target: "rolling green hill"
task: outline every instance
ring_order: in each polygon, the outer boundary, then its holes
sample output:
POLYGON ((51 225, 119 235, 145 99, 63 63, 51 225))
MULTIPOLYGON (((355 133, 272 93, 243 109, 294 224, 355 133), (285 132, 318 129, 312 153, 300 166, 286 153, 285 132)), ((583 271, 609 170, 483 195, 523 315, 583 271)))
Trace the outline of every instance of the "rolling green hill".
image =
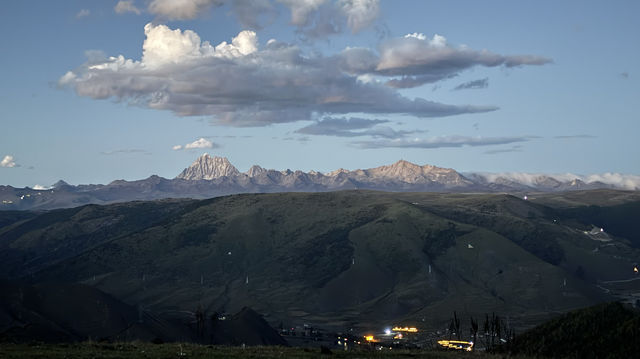
POLYGON ((502 313, 514 328, 530 327, 555 314, 613 298, 605 282, 632 278, 631 264, 639 259, 638 240, 627 228, 638 217, 636 192, 607 191, 608 196, 599 191, 600 198, 618 197, 614 204, 602 199, 599 210, 617 214, 606 234, 586 234, 597 221, 597 210, 581 211, 587 205, 560 199, 563 194, 526 201, 506 194, 393 193, 362 191, 346 191, 325 193, 289 193, 236 195, 205 200, 169 200, 123 203, 104 206, 91 205, 41 213, 3 214, 0 230, 0 272, 10 279, 32 283, 54 282, 79 283, 95 287, 130 305, 137 306, 164 318, 176 318, 201 308, 207 313, 236 313, 246 306, 264 315, 272 325, 282 322, 296 326, 305 323, 328 328, 378 328, 398 322, 414 324, 426 328, 445 328, 452 311, 478 317, 491 312, 502 313))

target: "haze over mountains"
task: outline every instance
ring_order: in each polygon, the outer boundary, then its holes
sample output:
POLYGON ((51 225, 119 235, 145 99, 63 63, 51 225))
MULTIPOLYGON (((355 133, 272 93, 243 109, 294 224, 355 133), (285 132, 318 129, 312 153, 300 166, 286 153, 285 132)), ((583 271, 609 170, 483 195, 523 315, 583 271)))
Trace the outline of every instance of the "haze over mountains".
POLYGON ((342 168, 328 173, 265 169, 254 164, 247 172, 241 172, 225 158, 204 154, 186 168, 175 179, 167 179, 154 175, 146 179, 134 181, 117 180, 105 185, 70 185, 61 180, 49 189, 16 188, 9 186, 0 186, 0 209, 47 209, 73 207, 89 203, 102 204, 135 200, 151 200, 165 198, 209 198, 224 195, 240 193, 307 192, 318 192, 353 189, 363 189, 400 192, 503 192, 514 193, 601 189, 618 189, 637 190, 640 185, 640 178, 636 176, 623 176, 614 174, 584 177, 569 175, 552 176, 548 175, 470 173, 464 175, 452 169, 426 165, 421 166, 402 160, 390 165, 368 169, 346 170, 342 168))

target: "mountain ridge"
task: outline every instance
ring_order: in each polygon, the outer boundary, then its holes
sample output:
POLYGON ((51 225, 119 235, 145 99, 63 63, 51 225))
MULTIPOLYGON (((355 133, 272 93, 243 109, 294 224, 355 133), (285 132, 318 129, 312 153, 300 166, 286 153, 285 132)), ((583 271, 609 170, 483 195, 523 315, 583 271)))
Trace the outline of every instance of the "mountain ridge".
POLYGON ((483 173, 460 173, 453 169, 440 167, 428 164, 418 165, 402 159, 392 164, 373 168, 349 170, 341 168, 330 172, 267 169, 255 164, 245 172, 241 172, 225 157, 212 156, 206 153, 199 157, 173 179, 152 175, 145 179, 130 181, 119 179, 106 184, 71 185, 61 180, 51 187, 21 188, 0 185, 0 210, 52 209, 74 207, 86 204, 104 204, 136 200, 152 200, 170 198, 188 198, 201 199, 241 193, 308 192, 321 192, 360 189, 396 192, 482 192, 491 193, 502 192, 520 195, 536 192, 555 192, 596 189, 617 189, 638 190, 640 186, 640 176, 627 176, 623 178, 615 174, 584 177, 569 174, 557 175, 505 173, 501 174, 483 173))

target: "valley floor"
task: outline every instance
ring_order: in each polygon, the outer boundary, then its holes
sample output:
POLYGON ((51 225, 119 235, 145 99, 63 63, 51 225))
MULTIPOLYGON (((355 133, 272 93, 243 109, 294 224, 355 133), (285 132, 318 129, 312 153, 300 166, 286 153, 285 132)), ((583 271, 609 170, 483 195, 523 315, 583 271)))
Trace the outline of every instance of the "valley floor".
POLYGON ((5 359, 24 358, 45 358, 50 359, 65 358, 69 359, 76 358, 204 358, 435 358, 501 358, 501 356, 478 352, 469 353, 436 351, 437 350, 407 350, 367 351, 341 351, 333 350, 331 354, 321 354, 319 348, 307 349, 308 348, 270 347, 245 347, 209 346, 190 344, 169 343, 165 344, 155 344, 138 342, 132 343, 99 343, 87 342, 76 344, 0 344, 0 357, 5 359))

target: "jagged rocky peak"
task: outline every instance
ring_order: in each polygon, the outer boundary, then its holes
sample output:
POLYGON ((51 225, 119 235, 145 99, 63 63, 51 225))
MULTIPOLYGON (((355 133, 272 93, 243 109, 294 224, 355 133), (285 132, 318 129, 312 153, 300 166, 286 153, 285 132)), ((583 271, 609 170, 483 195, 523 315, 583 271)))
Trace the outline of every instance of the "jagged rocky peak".
POLYGON ((197 159, 187 168, 180 173, 176 178, 188 180, 210 180, 222 177, 231 177, 239 175, 241 173, 224 157, 210 156, 209 154, 205 153, 197 159))
POLYGON ((255 177, 267 172, 268 171, 264 168, 258 165, 254 165, 245 173, 250 177, 255 177))
POLYGON ((455 186, 471 184, 471 181, 465 178, 453 169, 443 168, 431 165, 426 165, 420 166, 405 160, 401 160, 391 165, 383 166, 367 170, 370 176, 382 178, 392 179, 408 183, 438 182, 444 185, 453 185, 455 186))
POLYGON ((348 174, 350 171, 343 168, 339 168, 339 169, 332 171, 328 173, 327 172, 327 176, 329 176, 333 177, 339 175, 339 174, 344 173, 348 174))

